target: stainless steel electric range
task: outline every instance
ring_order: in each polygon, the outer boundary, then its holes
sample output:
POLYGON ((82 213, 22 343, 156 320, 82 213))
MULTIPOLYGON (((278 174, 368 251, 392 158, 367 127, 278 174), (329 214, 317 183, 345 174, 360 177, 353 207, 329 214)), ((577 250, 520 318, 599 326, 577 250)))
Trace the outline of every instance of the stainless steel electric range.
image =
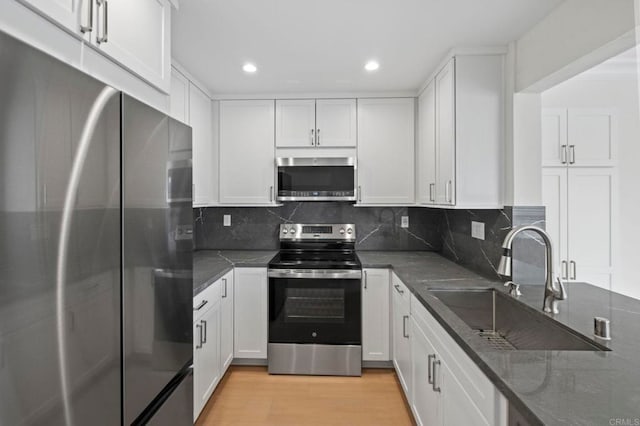
POLYGON ((356 233, 354 224, 282 224, 280 228, 280 251, 269 264, 269 323, 268 368, 270 374, 293 374, 361 376, 362 356, 361 284, 362 272, 361 264, 355 252, 356 233))

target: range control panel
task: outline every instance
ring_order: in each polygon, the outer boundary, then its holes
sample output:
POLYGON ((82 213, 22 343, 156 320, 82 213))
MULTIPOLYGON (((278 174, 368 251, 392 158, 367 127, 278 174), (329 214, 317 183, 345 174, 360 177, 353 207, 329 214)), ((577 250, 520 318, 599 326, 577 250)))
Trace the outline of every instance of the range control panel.
POLYGON ((355 240, 356 236, 355 228, 355 224, 280 224, 280 241, 287 240, 355 240))

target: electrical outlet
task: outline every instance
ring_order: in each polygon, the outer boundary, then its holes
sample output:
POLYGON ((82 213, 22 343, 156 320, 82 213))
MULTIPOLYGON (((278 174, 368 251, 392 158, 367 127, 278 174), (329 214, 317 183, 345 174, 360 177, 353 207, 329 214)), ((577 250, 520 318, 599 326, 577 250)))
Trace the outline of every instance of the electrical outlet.
POLYGON ((482 222, 471 221, 471 233, 472 237, 481 240, 485 240, 485 224, 482 222))
POLYGON ((408 228, 409 226, 409 217, 407 216, 401 216, 401 228, 408 228))
POLYGON ((223 226, 227 227, 231 226, 231 215, 224 215, 223 218, 223 226))

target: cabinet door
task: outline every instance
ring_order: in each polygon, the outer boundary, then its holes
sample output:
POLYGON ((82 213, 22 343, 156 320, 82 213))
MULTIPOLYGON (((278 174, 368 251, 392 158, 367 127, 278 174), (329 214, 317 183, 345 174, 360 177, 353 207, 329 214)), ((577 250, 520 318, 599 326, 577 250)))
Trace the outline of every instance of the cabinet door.
POLYGON ((368 361, 390 361, 389 350, 390 341, 389 326, 390 321, 389 312, 390 305, 389 280, 389 270, 385 269, 366 269, 362 272, 364 273, 362 296, 362 334, 363 360, 368 361))
POLYGON ((544 108, 542 112, 542 131, 541 135, 542 141, 542 166, 561 166, 567 164, 568 147, 567 146, 567 109, 544 108))
POLYGON ((166 93, 169 93, 170 79, 170 33, 170 18, 171 8, 169 0, 138 0, 134 1, 118 0, 110 0, 96 6, 96 28, 93 32, 95 45, 103 52, 166 93))
POLYGON ((19 0, 23 3, 36 10, 45 16, 74 33, 80 32, 80 15, 82 12, 87 24, 89 17, 88 12, 88 8, 93 0, 19 0))
POLYGON ((568 111, 568 162, 577 166, 609 166, 614 165, 616 142, 616 112, 612 109, 583 109, 573 108, 568 111))
POLYGON ((614 245, 612 228, 617 219, 615 187, 617 189, 614 170, 609 168, 571 168, 568 175, 568 239, 569 279, 593 284, 607 289, 611 289, 614 257, 613 251, 614 245))
POLYGON ((567 266, 568 268, 567 260, 568 256, 567 249, 567 174, 568 172, 566 167, 551 167, 542 169, 542 191, 543 205, 545 206, 546 216, 545 228, 551 239, 554 245, 554 264, 555 270, 562 279, 568 279, 567 266))
POLYGON ((275 166, 274 129, 274 101, 270 100, 264 101, 220 101, 220 202, 231 204, 271 204, 274 200, 274 170, 275 166))
POLYGON ((416 421, 418 425, 435 425, 442 424, 440 417, 440 393, 433 390, 431 371, 431 365, 436 358, 437 354, 435 349, 429 340, 417 324, 414 318, 411 319, 411 326, 412 378, 413 390, 410 402, 416 421))
POLYGON ((451 59, 444 69, 438 73, 435 80, 436 102, 436 162, 437 166, 436 175, 436 198, 437 204, 448 205, 455 205, 455 150, 456 146, 455 135, 455 64, 455 60, 451 59))
POLYGON ((234 358, 267 359, 267 352, 268 314, 267 310, 268 298, 267 273, 266 268, 236 268, 234 272, 234 358))
POLYGON ((220 379, 220 303, 218 302, 202 315, 200 319, 194 323, 194 416, 196 417, 208 401, 220 379))
POLYGON ((357 138, 356 99, 324 99, 316 101, 316 146, 321 147, 356 147, 357 138))
POLYGON ((304 99, 300 100, 276 100, 276 147, 310 147, 315 146, 316 142, 315 132, 316 124, 316 108, 314 99, 304 99))
POLYGON ((400 382, 407 397, 407 400, 411 401, 412 390, 411 379, 411 353, 409 331, 409 309, 408 305, 404 304, 401 296, 394 291, 392 296, 393 312, 393 363, 400 382))
POLYGON ((192 140, 193 158, 192 162, 193 172, 193 205, 198 206, 207 205, 213 203, 213 173, 215 173, 215 167, 212 167, 214 158, 213 149, 214 151, 211 106, 211 101, 208 96, 193 84, 189 84, 189 112, 190 124, 192 128, 192 140))
MULTIPOLYGON (((481 425, 489 425, 493 424, 486 419, 483 414, 478 408, 471 397, 467 393, 462 385, 458 381, 447 363, 439 359, 439 363, 432 367, 432 372, 437 387, 439 387, 442 401, 441 406, 442 413, 441 420, 443 425, 462 425, 466 424, 481 425)), ((502 424, 497 421, 496 424, 502 424)))
POLYGON ((173 67, 171 73, 170 98, 170 116, 184 123, 189 124, 189 81, 185 76, 175 69, 173 67))
POLYGON ((415 202, 414 148, 415 144, 414 133, 414 125, 415 107, 413 98, 403 98, 401 99, 361 99, 358 103, 358 175, 359 195, 358 202, 364 204, 411 204, 415 202))
POLYGON ((418 196, 420 204, 434 204, 436 199, 436 142, 435 83, 431 82, 419 98, 418 115, 419 126, 418 135, 418 196))
POLYGON ((221 312, 220 333, 220 355, 221 375, 223 375, 233 360, 234 316, 234 276, 232 271, 222 278, 221 312))

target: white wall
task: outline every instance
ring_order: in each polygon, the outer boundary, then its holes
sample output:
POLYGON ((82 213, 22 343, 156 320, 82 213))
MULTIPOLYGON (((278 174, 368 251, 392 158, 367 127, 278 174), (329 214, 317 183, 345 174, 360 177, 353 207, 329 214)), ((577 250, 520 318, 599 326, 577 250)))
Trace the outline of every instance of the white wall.
POLYGON ((612 80, 604 80, 604 76, 599 80, 576 78, 563 83, 545 92, 542 96, 542 108, 563 108, 580 107, 584 108, 613 107, 619 109, 618 132, 619 137, 617 152, 619 189, 618 187, 619 217, 613 222, 613 229, 617 242, 613 290, 640 299, 640 283, 637 277, 637 267, 640 237, 640 220, 638 216, 640 209, 640 118, 638 80, 634 75, 621 75, 612 80))
POLYGON ((517 45, 516 90, 538 92, 567 79, 596 64, 629 48, 633 47, 635 22, 634 0, 567 0, 518 40, 517 45))

